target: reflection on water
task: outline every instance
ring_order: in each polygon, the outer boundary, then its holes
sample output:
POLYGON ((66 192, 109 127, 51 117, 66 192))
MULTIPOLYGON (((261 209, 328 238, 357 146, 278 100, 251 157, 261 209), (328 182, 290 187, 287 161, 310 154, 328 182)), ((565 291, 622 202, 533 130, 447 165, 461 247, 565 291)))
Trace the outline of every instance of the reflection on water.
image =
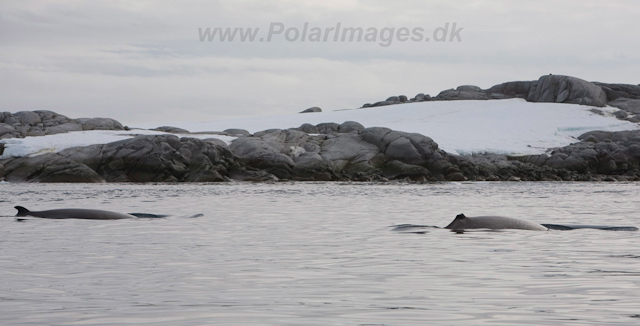
POLYGON ((623 325, 636 323, 640 314, 640 268, 638 232, 613 232, 597 230, 468 232, 461 235, 431 226, 446 226, 457 214, 513 216, 540 223, 614 225, 638 225, 640 184, 562 183, 456 183, 413 185, 404 184, 296 183, 265 184, 137 185, 124 184, 78 185, 9 184, 0 184, 1 199, 0 216, 15 216, 14 204, 35 210, 76 207, 170 215, 163 219, 101 221, 29 219, 18 224, 13 217, 0 218, 0 325, 106 325, 123 324, 154 325, 424 325, 499 324, 510 325, 623 325), (403 232, 424 225, 423 232, 403 232), (391 231, 403 223, 407 229, 391 231))

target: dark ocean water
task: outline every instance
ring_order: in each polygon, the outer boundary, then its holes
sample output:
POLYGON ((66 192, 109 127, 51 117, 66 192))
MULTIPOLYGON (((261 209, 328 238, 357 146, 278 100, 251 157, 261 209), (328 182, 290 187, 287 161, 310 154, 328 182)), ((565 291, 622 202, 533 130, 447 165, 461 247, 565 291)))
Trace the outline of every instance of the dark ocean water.
POLYGON ((420 234, 395 231, 393 225, 410 224, 445 226, 458 214, 514 216, 539 223, 619 225, 640 226, 640 183, 511 183, 371 184, 346 183, 210 184, 169 185, 161 184, 0 184, 0 229, 0 325, 444 325, 627 325, 640 323, 640 232, 619 232, 596 230, 471 232, 459 234, 436 228, 422 228, 420 234), (106 221, 29 219, 18 223, 14 217, 16 204, 35 210, 72 207, 171 215, 162 219, 141 219, 106 221))

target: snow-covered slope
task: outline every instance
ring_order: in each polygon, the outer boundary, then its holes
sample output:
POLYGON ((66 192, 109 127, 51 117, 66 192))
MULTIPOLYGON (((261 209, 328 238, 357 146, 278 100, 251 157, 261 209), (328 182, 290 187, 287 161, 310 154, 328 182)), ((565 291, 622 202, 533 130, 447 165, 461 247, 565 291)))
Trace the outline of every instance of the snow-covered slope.
POLYGON ((346 121, 356 121, 367 127, 381 126, 401 131, 418 133, 431 137, 444 150, 451 153, 464 155, 479 152, 489 152, 509 154, 532 154, 541 153, 552 147, 564 146, 576 141, 575 137, 591 130, 601 130, 614 131, 639 129, 637 124, 619 120, 609 114, 617 109, 609 107, 597 109, 604 111, 605 117, 589 111, 594 107, 569 104, 545 103, 531 103, 521 99, 503 100, 475 101, 437 101, 328 112, 266 116, 205 122, 173 122, 167 124, 193 131, 204 131, 223 130, 229 128, 241 128, 253 132, 273 128, 285 128, 298 127, 304 123, 316 124, 326 122, 342 123, 346 121))
MULTIPOLYGON (((605 112, 604 116, 591 112, 592 107, 569 104, 543 103, 531 103, 518 99, 482 101, 437 101, 328 112, 255 117, 204 122, 166 122, 165 124, 196 132, 203 131, 220 131, 231 128, 239 128, 254 132, 267 129, 298 127, 304 123, 316 124, 326 122, 341 123, 347 121, 356 121, 367 127, 379 126, 407 132, 416 132, 430 137, 439 144, 442 149, 450 153, 463 155, 481 152, 489 152, 505 154, 539 154, 549 148, 564 146, 577 141, 576 137, 590 130, 617 131, 639 129, 639 125, 611 117, 616 108, 597 108, 605 112)), ((6 139, 1 141, 6 147, 2 157, 31 155, 62 150, 70 147, 104 143, 130 138, 135 134, 165 134, 161 132, 134 130, 130 131, 87 131, 39 137, 29 137, 22 139, 6 139)), ((201 138, 219 138, 229 143, 234 137, 213 135, 177 135, 201 138)), ((142 128, 154 128, 159 125, 149 125, 142 128)))

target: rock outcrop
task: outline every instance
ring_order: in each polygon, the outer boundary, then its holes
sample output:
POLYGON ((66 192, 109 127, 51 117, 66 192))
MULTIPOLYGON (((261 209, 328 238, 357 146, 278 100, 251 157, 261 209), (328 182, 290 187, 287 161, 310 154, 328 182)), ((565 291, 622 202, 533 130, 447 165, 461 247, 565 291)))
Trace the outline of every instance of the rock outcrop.
POLYGON ((14 113, 6 112, 0 113, 0 139, 5 138, 23 138, 27 136, 39 136, 62 133, 73 131, 92 130, 123 130, 126 128, 116 120, 108 118, 90 118, 71 119, 63 115, 50 111, 41 110, 39 111, 23 111, 14 113))
POLYGON ((619 98, 640 99, 640 85, 622 84, 614 84, 606 83, 594 82, 594 84, 602 88, 605 92, 607 96, 607 101, 613 101, 619 98))
POLYGON ((580 142, 565 147, 553 149, 550 156, 542 155, 535 157, 526 157, 522 160, 539 166, 546 166, 557 169, 562 169, 588 175, 598 175, 597 179, 616 177, 620 179, 637 180, 640 175, 640 130, 615 132, 595 131, 588 132, 580 136, 580 142))
POLYGON ((32 157, 23 157, 0 160, 0 178, 13 182, 211 182, 231 180, 258 181, 295 180, 306 181, 373 181, 402 180, 425 181, 456 181, 473 180, 478 181, 607 180, 640 180, 640 131, 609 132, 593 131, 580 136, 581 142, 555 149, 549 154, 514 157, 492 154, 457 156, 442 151, 432 139, 423 135, 377 127, 365 128, 357 122, 346 122, 341 124, 327 123, 315 125, 305 124, 298 128, 266 130, 237 138, 230 146, 217 139, 202 140, 171 135, 141 136, 108 144, 74 148, 32 157))
POLYGON ((226 145, 217 141, 200 140, 193 138, 181 138, 171 135, 157 135, 155 136, 139 136, 134 138, 102 145, 95 145, 84 147, 69 148, 58 153, 52 153, 31 157, 8 158, 0 162, 4 167, 4 177, 6 181, 15 182, 180 182, 199 182, 228 181, 228 169, 233 166, 234 156, 226 145))
POLYGON ((439 93, 433 100, 438 101, 465 100, 488 100, 489 98, 484 90, 477 86, 468 85, 458 86, 455 90, 453 89, 445 90, 439 93))
POLYGON ((485 90, 473 85, 463 85, 453 89, 444 90, 434 97, 420 93, 410 100, 402 101, 401 97, 393 96, 384 101, 364 104, 362 108, 428 101, 477 100, 507 99, 512 98, 521 98, 531 102, 569 103, 601 107, 608 105, 614 106, 626 111, 630 114, 635 115, 634 111, 640 111, 640 86, 625 84, 610 84, 595 82, 589 82, 575 77, 558 75, 546 75, 532 81, 516 81, 499 84, 485 90))
POLYGON ((233 141, 230 148, 243 164, 266 171, 280 179, 307 180, 383 180, 407 177, 423 180, 448 180, 460 178, 460 170, 451 162, 452 156, 438 149, 438 145, 426 136, 396 131, 386 128, 366 128, 355 122, 346 122, 340 125, 327 123, 314 126, 304 125, 296 129, 274 129, 256 133, 251 137, 244 137, 233 141), (310 131, 317 134, 307 134, 311 127, 316 127, 310 131))
POLYGON ((541 76, 538 81, 531 86, 527 99, 530 102, 544 102, 567 103, 577 104, 601 107, 607 105, 607 96, 603 89, 599 86, 581 79, 569 76, 553 75, 541 76))

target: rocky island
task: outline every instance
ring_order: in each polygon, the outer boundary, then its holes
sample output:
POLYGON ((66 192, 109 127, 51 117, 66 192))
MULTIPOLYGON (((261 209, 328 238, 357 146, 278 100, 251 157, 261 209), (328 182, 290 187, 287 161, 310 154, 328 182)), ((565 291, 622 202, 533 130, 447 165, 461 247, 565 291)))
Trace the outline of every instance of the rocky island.
MULTIPOLYGON (((0 162, 0 179, 10 182, 197 182, 298 180, 303 181, 382 181, 395 180, 426 181, 560 181, 637 181, 640 177, 640 130, 612 131, 593 130, 580 135, 575 143, 562 147, 548 149, 545 153, 533 155, 512 155, 496 153, 474 153, 470 155, 456 155, 445 151, 428 135, 365 125, 355 121, 340 121, 296 126, 286 129, 270 129, 252 133, 242 129, 229 129, 215 134, 236 137, 228 143, 217 138, 191 134, 186 129, 165 126, 155 129, 162 134, 139 134, 111 118, 71 119, 51 111, 0 113, 0 156, 11 139, 42 136, 85 130, 129 130, 130 138, 108 143, 68 148, 36 155, 1 157, 0 162)), ((640 119, 640 85, 596 83, 568 76, 548 75, 534 81, 507 82, 484 90, 476 86, 468 85, 444 91, 433 97, 421 93, 410 99, 404 95, 390 97, 386 100, 363 105, 362 109, 399 104, 434 101, 479 100, 486 101, 519 98, 528 102, 563 103, 591 106, 593 114, 602 114, 601 107, 615 107, 614 117, 636 125, 640 119)), ((307 113, 322 112, 318 107, 307 113)))

